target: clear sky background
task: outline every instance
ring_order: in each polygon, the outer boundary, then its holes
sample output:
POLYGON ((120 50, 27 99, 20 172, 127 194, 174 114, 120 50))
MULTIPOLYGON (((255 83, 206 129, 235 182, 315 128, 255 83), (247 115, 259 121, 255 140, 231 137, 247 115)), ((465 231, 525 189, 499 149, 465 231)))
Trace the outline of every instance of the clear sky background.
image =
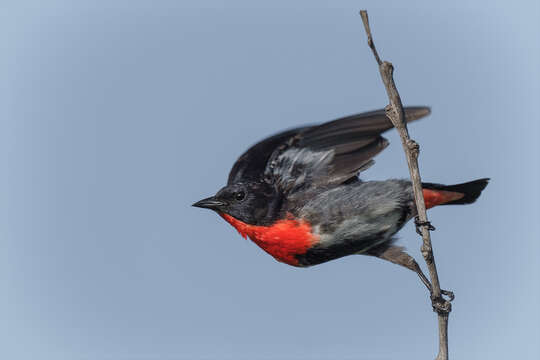
MULTIPOLYGON (((425 181, 455 183, 491 176, 492 181, 476 205, 432 209, 433 240, 442 286, 457 293, 450 321, 450 349, 454 359, 539 359, 540 294, 539 119, 540 10, 538 1, 151 1, 2 1, 0 16, 0 359, 23 359, 431 359, 437 350, 436 320, 425 290, 414 273, 374 258, 352 256, 305 270, 278 263, 211 212, 189 207, 193 202, 216 192, 225 182, 231 164, 251 143, 282 129, 386 106, 386 96, 358 14, 360 8, 368 8, 376 42, 382 57, 396 64, 395 78, 405 104, 432 106, 432 116, 411 126, 412 135, 421 145, 421 171, 425 181)), ((387 134, 392 144, 364 176, 367 180, 409 176, 396 132, 387 134)), ((410 224, 400 232, 401 243, 420 259, 420 239, 410 224)))

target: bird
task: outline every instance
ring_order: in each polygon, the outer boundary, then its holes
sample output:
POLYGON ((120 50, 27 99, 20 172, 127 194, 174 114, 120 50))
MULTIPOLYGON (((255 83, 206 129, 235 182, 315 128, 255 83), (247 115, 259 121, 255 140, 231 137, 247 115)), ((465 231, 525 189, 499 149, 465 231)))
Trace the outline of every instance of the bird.
MULTIPOLYGON (((407 253, 403 247, 396 245, 396 233, 410 220, 418 217, 411 181, 403 179, 392 179, 381 181, 366 181, 361 178, 362 173, 375 163, 373 158, 390 144, 381 134, 393 127, 384 109, 344 117, 318 125, 301 126, 280 132, 253 145, 239 157, 231 168, 226 185, 214 195, 196 202, 192 206, 213 210, 240 233, 241 237, 248 238, 278 261, 296 267, 310 267, 346 256, 359 254, 373 256, 396 264, 416 272, 426 287, 431 291, 431 285, 414 258, 407 253)), ((442 205, 459 205, 474 203, 488 184, 489 178, 453 185, 434 183, 421 183, 427 210, 442 205)), ((412 122, 430 114, 430 108, 425 106, 404 107, 405 121, 412 122)))

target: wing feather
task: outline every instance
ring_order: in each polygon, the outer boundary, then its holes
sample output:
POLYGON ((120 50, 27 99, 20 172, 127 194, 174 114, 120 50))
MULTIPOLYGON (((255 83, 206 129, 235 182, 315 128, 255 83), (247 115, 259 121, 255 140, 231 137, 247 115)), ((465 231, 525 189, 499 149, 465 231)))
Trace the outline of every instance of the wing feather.
MULTIPOLYGON (((309 187, 342 183, 351 179, 373 164, 373 158, 388 145, 388 141, 380 135, 393 126, 383 110, 369 112, 345 117, 316 126, 300 127, 277 134, 254 145, 239 158, 230 172, 228 184, 249 180, 265 180, 274 183, 279 190, 288 193, 309 187)), ((429 114, 431 110, 427 107, 405 107, 406 122, 413 121, 429 114)))
POLYGON ((258 181, 263 175, 269 159, 275 151, 282 147, 286 147, 289 140, 293 138, 301 132, 309 127, 305 126, 287 130, 274 135, 259 142, 252 146, 239 157, 231 169, 229 175, 227 184, 230 185, 238 182, 247 181, 258 181))

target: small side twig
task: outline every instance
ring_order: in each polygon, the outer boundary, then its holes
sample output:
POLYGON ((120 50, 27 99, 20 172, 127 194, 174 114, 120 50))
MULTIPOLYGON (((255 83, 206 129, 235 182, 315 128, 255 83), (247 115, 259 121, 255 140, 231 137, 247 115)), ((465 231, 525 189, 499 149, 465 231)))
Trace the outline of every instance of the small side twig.
POLYGON ((385 112, 399 133, 406 156, 413 188, 418 217, 417 222, 417 228, 422 237, 423 242, 421 250, 429 271, 432 287, 431 298, 433 310, 438 313, 439 337, 439 351, 436 360, 448 360, 448 319, 451 308, 450 302, 453 298, 453 293, 441 290, 431 242, 430 230, 434 229, 428 221, 418 165, 419 145, 410 138, 407 127, 402 103, 393 78, 394 66, 389 62, 381 60, 374 44, 369 23, 368 15, 366 10, 362 10, 360 13, 367 36, 369 45, 377 62, 382 80, 385 86, 389 101, 385 112), (450 300, 443 299, 443 294, 449 296, 450 300))

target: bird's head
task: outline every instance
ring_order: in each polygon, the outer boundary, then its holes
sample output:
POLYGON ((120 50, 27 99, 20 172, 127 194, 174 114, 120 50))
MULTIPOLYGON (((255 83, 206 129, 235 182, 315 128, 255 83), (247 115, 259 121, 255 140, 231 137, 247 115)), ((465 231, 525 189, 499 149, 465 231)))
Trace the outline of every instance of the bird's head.
POLYGON ((254 225, 266 225, 272 223, 278 212, 281 204, 281 198, 273 186, 263 181, 258 182, 251 182, 239 183, 228 185, 219 190, 215 195, 201 200, 191 206, 210 209, 222 214, 227 214, 247 224, 254 225))

